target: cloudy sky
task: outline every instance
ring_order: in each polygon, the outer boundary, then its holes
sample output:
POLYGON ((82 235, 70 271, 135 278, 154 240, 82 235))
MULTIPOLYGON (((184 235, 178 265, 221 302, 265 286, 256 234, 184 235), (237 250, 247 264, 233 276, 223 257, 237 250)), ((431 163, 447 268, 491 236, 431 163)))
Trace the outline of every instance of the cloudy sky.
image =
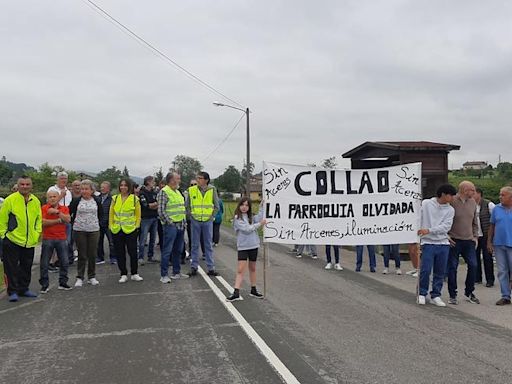
MULTIPOLYGON (((262 160, 302 164, 318 162, 335 155, 341 167, 350 165, 340 155, 365 141, 426 140, 463 146, 449 156, 450 168, 460 167, 467 160, 485 160, 495 165, 500 154, 503 161, 511 161, 512 31, 512 3, 504 1, 389 0, 319 1, 248 1, 94 0, 95 3, 192 73, 233 100, 251 109, 251 159, 260 170, 262 160)), ((241 169, 245 156, 245 118, 220 148, 216 149, 243 114, 233 109, 212 106, 212 101, 230 102, 195 82, 100 15, 84 0, 0 0, 0 106, 1 152, 8 160, 37 166, 46 161, 73 170, 99 171, 111 166, 127 166, 132 174, 142 176, 167 167, 178 153, 199 159, 212 176, 218 176, 230 163, 241 169)))

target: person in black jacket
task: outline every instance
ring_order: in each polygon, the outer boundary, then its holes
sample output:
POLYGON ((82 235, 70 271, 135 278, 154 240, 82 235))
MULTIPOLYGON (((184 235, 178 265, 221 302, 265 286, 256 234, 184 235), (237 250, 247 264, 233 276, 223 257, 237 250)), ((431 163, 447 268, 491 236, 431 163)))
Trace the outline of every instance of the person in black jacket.
POLYGON ((158 204, 156 199, 157 193, 153 176, 148 176, 144 178, 144 184, 139 191, 139 196, 141 207, 141 219, 139 245, 138 256, 139 265, 144 265, 144 253, 146 240, 149 232, 148 257, 148 262, 159 262, 154 259, 154 247, 156 240, 158 225, 158 204))
POLYGON ((109 254, 110 264, 117 264, 117 259, 115 253, 111 231, 109 229, 109 214, 110 206, 112 201, 111 188, 111 184, 107 181, 103 181, 100 186, 100 194, 99 198, 101 202, 102 210, 102 219, 99 224, 100 224, 99 238, 97 255, 96 264, 101 264, 105 263, 104 240, 105 236, 107 238, 109 245, 109 254))
POLYGON ((71 216, 71 220, 73 227, 73 234, 78 250, 78 256, 77 277, 75 287, 82 287, 84 278, 86 263, 87 265, 88 283, 94 286, 100 284, 96 277, 95 271, 100 225, 101 220, 102 222, 103 212, 101 202, 98 197, 93 196, 94 186, 91 180, 83 180, 81 183, 81 196, 73 199, 69 207, 71 216))

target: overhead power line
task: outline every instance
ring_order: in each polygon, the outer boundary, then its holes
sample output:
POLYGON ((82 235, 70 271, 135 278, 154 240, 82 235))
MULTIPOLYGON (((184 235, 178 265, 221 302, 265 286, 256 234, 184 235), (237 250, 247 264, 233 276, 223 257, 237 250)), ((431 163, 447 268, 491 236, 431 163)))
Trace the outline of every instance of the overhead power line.
POLYGON ((115 18, 105 10, 99 6, 94 2, 90 0, 82 0, 94 10, 123 31, 129 36, 137 41, 150 50, 170 65, 182 72, 188 77, 210 91, 223 98, 241 107, 245 107, 233 99, 229 97, 198 77, 188 70, 179 64, 174 60, 145 39, 140 36, 132 30, 115 18))
POLYGON ((205 157, 202 160, 202 162, 204 162, 210 158, 228 139, 234 131, 238 126, 239 124, 246 115, 243 113, 240 117, 240 118, 231 130, 219 144, 205 157))

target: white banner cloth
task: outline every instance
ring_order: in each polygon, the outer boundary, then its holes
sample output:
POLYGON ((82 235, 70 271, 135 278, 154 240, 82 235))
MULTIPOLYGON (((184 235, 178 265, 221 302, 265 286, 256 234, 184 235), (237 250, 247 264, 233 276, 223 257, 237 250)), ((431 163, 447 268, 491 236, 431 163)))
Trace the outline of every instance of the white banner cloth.
POLYGON ((263 166, 263 183, 262 188, 265 212, 267 223, 264 229, 264 241, 274 243, 297 244, 366 245, 416 243, 420 220, 421 204, 421 162, 377 169, 337 170, 265 162, 263 166))

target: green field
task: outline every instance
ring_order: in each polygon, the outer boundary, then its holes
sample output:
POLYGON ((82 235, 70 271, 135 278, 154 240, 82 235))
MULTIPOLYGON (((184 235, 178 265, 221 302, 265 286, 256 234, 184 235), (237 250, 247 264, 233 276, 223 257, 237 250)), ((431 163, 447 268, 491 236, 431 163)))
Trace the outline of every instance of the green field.
MULTIPOLYGON (((231 227, 232 226, 232 222, 237 204, 238 203, 234 201, 230 201, 228 202, 224 202, 224 211, 223 220, 222 224, 226 226, 231 227)), ((256 202, 252 204, 252 208, 253 214, 256 214, 259 210, 259 202, 256 202)))

